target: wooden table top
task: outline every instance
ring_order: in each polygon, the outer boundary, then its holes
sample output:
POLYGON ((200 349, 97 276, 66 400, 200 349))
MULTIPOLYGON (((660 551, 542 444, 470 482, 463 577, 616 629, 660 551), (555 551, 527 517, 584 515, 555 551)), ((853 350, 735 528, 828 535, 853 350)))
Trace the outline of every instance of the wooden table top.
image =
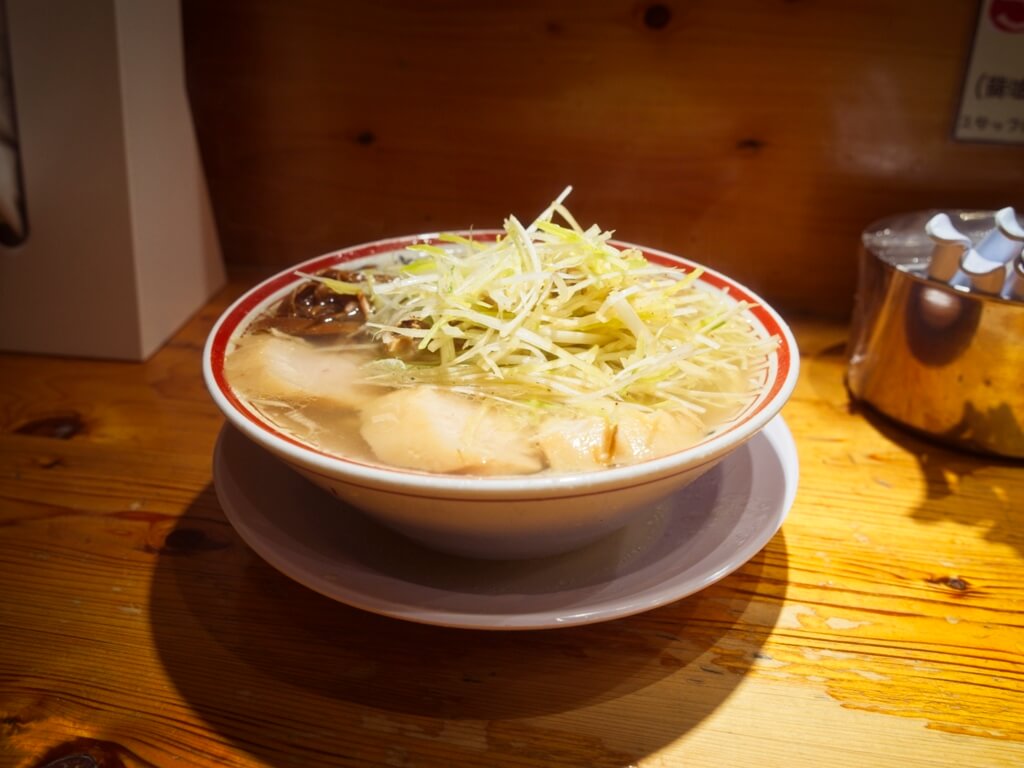
POLYGON ((215 495, 210 459, 223 419, 206 393, 200 373, 201 344, 218 314, 249 282, 240 275, 149 361, 139 364, 0 354, 0 766, 162 766, 821 766, 839 758, 854 766, 1007 766, 1024 764, 1024 587, 1024 465, 955 453, 917 439, 851 406, 843 384, 845 326, 791 318, 803 355, 802 380, 783 414, 797 441, 802 473, 798 496, 783 529, 745 566, 699 593, 637 616, 582 627, 516 632, 440 628, 381 617, 329 600, 280 574, 250 550, 227 521, 215 495))

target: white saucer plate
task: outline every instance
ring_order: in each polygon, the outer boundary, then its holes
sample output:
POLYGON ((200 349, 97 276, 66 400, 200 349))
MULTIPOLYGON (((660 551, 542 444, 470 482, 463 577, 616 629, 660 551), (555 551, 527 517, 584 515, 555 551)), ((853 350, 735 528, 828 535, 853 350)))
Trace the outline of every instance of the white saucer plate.
POLYGON ((564 555, 524 561, 488 561, 465 559, 431 551, 373 522, 316 487, 228 425, 222 429, 214 453, 214 482, 222 509, 243 540, 268 563, 297 582, 347 605, 399 619, 445 626, 482 629, 536 629, 589 624, 639 613, 693 594, 727 576, 752 558, 777 533, 795 498, 799 471, 795 443, 780 415, 695 483, 664 500, 633 524, 585 548, 564 555))

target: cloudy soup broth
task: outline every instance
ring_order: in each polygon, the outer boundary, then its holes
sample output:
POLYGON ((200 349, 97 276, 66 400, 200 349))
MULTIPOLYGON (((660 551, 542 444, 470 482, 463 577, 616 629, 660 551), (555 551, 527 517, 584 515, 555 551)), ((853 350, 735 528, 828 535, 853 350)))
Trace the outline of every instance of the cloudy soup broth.
POLYGON ((343 264, 301 277, 290 292, 252 322, 235 340, 225 359, 225 374, 232 389, 254 412, 281 431, 323 453, 363 463, 434 473, 492 475, 589 471, 640 462, 685 449, 715 433, 750 407, 765 387, 769 358, 778 340, 759 332, 745 305, 700 278, 700 268, 665 266, 647 260, 638 249, 614 245, 607 230, 580 227, 563 202, 568 190, 527 226, 511 215, 497 234, 444 234, 429 242, 417 242, 356 269, 343 264))

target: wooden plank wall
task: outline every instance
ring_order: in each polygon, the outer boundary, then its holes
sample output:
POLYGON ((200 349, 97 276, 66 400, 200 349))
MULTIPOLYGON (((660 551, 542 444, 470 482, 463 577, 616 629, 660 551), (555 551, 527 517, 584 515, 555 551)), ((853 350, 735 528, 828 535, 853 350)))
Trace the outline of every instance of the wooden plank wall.
POLYGON ((786 310, 841 316, 851 308, 859 231, 877 217, 920 208, 1024 206, 1024 147, 955 143, 951 131, 978 8, 974 0, 696 0, 656 3, 610 0, 496 2, 487 0, 183 0, 189 90, 223 248, 227 261, 283 266, 338 247, 386 236, 450 228, 496 226, 509 213, 529 218, 569 183, 576 187, 569 205, 582 221, 616 230, 619 237, 681 253, 732 274, 786 310))

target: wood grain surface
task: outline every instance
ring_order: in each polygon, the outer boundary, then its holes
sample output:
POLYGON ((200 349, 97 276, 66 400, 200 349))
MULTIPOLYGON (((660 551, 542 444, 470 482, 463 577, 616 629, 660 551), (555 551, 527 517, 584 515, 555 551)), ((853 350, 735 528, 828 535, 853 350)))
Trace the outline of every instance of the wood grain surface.
POLYGON ((384 237, 454 228, 499 226, 510 212, 525 219, 538 212, 569 183, 576 187, 569 204, 582 221, 615 230, 624 239, 672 251, 724 270, 781 306, 842 318, 851 306, 860 231, 882 216, 922 209, 1023 207, 1024 146, 956 142, 951 138, 978 10, 975 0, 872 0, 845 3, 798 0, 516 2, 332 0, 183 0, 185 48, 190 98, 224 252, 230 262, 286 265, 348 245, 384 237))
POLYGON ((218 312, 255 277, 236 273, 233 283, 148 362, 137 364, 1 355, 0 370, 0 765, 21 768, 173 766, 577 766, 673 768, 852 765, 916 768, 1019 766, 1023 761, 1024 466, 961 454, 921 441, 850 405, 843 383, 845 325, 792 317, 804 358, 799 388, 783 413, 798 443, 802 476, 796 504, 781 531, 741 569, 697 595, 631 618, 578 628, 510 633, 457 630, 404 623, 345 607, 292 582, 259 559, 236 535, 216 502, 210 458, 222 421, 200 377, 200 347, 218 312))

